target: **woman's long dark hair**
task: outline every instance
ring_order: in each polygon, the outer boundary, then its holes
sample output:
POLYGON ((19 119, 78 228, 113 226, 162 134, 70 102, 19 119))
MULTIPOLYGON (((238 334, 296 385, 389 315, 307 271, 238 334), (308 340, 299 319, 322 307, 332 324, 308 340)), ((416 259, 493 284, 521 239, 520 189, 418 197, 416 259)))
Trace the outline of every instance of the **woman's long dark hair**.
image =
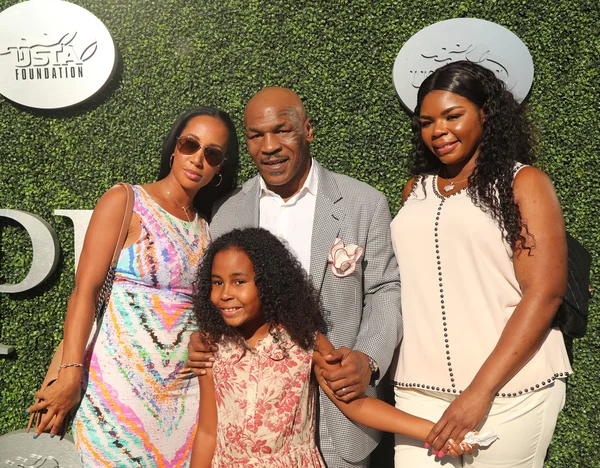
POLYGON ((316 331, 325 332, 325 322, 319 295, 308 276, 297 259, 282 242, 268 231, 260 228, 246 228, 233 230, 216 239, 204 253, 198 273, 193 304, 200 330, 211 340, 232 339, 242 341, 240 333, 234 328, 226 324, 219 312, 210 300, 212 285, 212 266, 217 253, 231 249, 243 251, 252 262, 255 276, 254 281, 259 293, 263 315, 270 328, 270 333, 278 339, 278 325, 282 326, 296 344, 306 350, 314 346, 316 331))
POLYGON ((413 142, 413 158, 412 175, 424 185, 423 174, 439 172, 443 164, 425 145, 421 136, 420 109, 425 96, 433 90, 449 91, 468 99, 484 112, 483 133, 480 142, 480 150, 473 173, 469 176, 467 192, 473 203, 491 216, 503 231, 505 239, 513 249, 526 249, 530 251, 533 237, 528 234, 528 240, 521 233, 522 227, 527 231, 526 220, 521 219, 519 207, 515 202, 512 187, 514 175, 514 163, 532 164, 535 159, 535 133, 527 114, 526 106, 518 103, 502 81, 491 71, 479 65, 466 61, 459 61, 445 65, 426 78, 419 89, 416 108, 412 120, 413 142))
POLYGON ((200 189, 193 201, 194 206, 200 215, 210 222, 214 203, 237 187, 237 175, 239 164, 239 145, 235 126, 229 115, 222 110, 210 107, 200 107, 191 110, 179 117, 173 125, 163 143, 159 172, 157 180, 164 179, 169 173, 171 169, 170 165, 171 157, 175 150, 177 139, 189 121, 193 118, 199 116, 209 116, 217 119, 224 123, 228 132, 226 160, 219 171, 223 179, 217 187, 210 183, 200 189))

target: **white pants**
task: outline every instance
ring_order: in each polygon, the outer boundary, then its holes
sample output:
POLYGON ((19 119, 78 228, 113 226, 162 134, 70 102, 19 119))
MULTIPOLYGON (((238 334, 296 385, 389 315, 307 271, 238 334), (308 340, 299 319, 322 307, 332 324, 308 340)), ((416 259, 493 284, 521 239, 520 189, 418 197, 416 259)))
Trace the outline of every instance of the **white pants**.
MULTIPOLYGON (((566 386, 564 380, 556 379, 554 384, 536 392, 513 398, 496 398, 478 430, 495 432, 499 437, 489 448, 474 451, 473 456, 465 455, 457 460, 447 455, 441 461, 436 457, 429 455, 431 451, 423 448, 423 442, 397 434, 395 438, 395 468, 415 467, 424 468, 439 468, 440 464, 447 467, 498 468, 541 468, 554 431, 558 415, 565 403, 566 386)), ((406 412, 437 422, 443 413, 456 396, 421 390, 395 388, 396 407, 406 412)))

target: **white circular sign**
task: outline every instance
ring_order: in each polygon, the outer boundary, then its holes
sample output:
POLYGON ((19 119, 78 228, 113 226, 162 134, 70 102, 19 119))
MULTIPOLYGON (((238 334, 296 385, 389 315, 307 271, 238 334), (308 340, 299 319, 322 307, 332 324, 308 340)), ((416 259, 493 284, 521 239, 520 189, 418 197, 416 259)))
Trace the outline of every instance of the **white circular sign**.
POLYGON ((28 433, 23 429, 0 436, 0 463, 1 467, 26 468, 81 468, 82 466, 80 458, 75 448, 72 436, 66 435, 63 439, 59 437, 51 438, 49 434, 43 434, 36 440, 31 439, 33 432, 28 433))
POLYGON ((439 22, 422 29, 410 38, 401 49, 394 63, 393 72, 394 85, 403 103, 411 113, 416 107, 418 89, 425 78, 438 68, 448 63, 461 60, 467 60, 481 65, 495 72, 498 77, 503 80, 518 101, 522 101, 528 94, 533 82, 534 68, 531 56, 526 46, 514 33, 499 25, 488 21, 472 18, 457 18, 439 22))
POLYGON ((68 107, 86 100, 102 88, 112 73, 115 63, 115 47, 109 32, 101 21, 85 9, 62 0, 30 0, 13 6, 0 13, 0 94, 17 103, 34 108, 53 109, 68 107))

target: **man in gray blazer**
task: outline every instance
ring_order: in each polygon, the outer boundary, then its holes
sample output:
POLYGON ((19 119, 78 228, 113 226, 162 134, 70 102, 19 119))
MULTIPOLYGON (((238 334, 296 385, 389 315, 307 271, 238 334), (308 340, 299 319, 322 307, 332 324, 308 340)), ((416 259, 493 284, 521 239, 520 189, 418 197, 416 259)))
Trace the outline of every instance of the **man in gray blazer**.
MULTIPOLYGON (((323 375, 340 400, 349 401, 364 393, 377 397, 379 379, 385 374, 402 336, 399 274, 392 248, 389 228, 391 217, 385 196, 370 186, 354 179, 328 171, 310 156, 310 144, 313 140, 313 129, 302 102, 292 90, 281 88, 267 88, 254 95, 245 109, 245 127, 249 152, 260 174, 247 182, 220 205, 213 216, 211 231, 214 238, 234 228, 259 226, 267 229, 286 241, 310 275, 315 286, 320 291, 329 326, 327 336, 337 349, 327 360, 342 362, 341 370, 323 375)), ((349 421, 321 391, 318 406, 319 447, 329 468, 368 467, 370 454, 381 438, 381 433, 349 421)), ((206 350, 196 335, 190 342, 188 363, 199 375, 207 364, 206 350)))

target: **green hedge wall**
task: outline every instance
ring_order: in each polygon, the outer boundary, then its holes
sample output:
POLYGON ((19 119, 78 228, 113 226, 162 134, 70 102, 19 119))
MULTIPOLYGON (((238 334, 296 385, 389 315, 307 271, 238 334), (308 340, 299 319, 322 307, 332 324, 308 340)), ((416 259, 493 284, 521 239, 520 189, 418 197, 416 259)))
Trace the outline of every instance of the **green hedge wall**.
MULTIPOLYGON (((409 120, 394 91, 391 76, 393 62, 404 41, 430 23, 456 17, 474 17, 496 22, 515 32, 530 49, 535 65, 535 83, 529 100, 541 132, 541 166, 551 175, 561 200, 568 228, 594 255, 592 279, 597 286, 600 276, 598 257, 600 193, 598 189, 600 128, 599 112, 600 3, 596 0, 551 0, 537 2, 521 0, 403 0, 346 0, 317 2, 273 0, 159 0, 75 0, 102 20, 112 33, 122 61, 114 81, 90 103, 68 111, 41 112, 23 108, 0 97, 0 208, 20 209, 42 215, 58 232, 62 253, 60 266, 50 280, 27 294, 0 294, 0 343, 16 345, 17 356, 0 360, 0 434, 25 426, 24 408, 29 405, 62 332, 62 322, 74 275, 73 230, 69 220, 51 215, 54 209, 91 209, 100 195, 116 181, 153 182, 158 166, 160 144, 172 121, 185 110, 200 103, 220 106, 233 115, 241 136, 244 103, 259 89, 270 84, 292 87, 304 98, 317 132, 312 154, 330 169, 357 177, 387 194, 392 212, 397 212, 407 173, 410 131, 409 120)), ((600 322, 598 294, 593 300, 588 335, 574 343, 575 375, 569 378, 567 404, 561 414, 546 467, 600 467, 596 450, 600 441, 600 322)), ((29 240, 20 226, 3 218, 0 222, 0 282, 19 282, 27 273, 32 254, 29 240)), ((241 182, 254 174, 249 157, 243 153, 241 182)), ((0 11, 18 2, 0 0, 0 11)))

